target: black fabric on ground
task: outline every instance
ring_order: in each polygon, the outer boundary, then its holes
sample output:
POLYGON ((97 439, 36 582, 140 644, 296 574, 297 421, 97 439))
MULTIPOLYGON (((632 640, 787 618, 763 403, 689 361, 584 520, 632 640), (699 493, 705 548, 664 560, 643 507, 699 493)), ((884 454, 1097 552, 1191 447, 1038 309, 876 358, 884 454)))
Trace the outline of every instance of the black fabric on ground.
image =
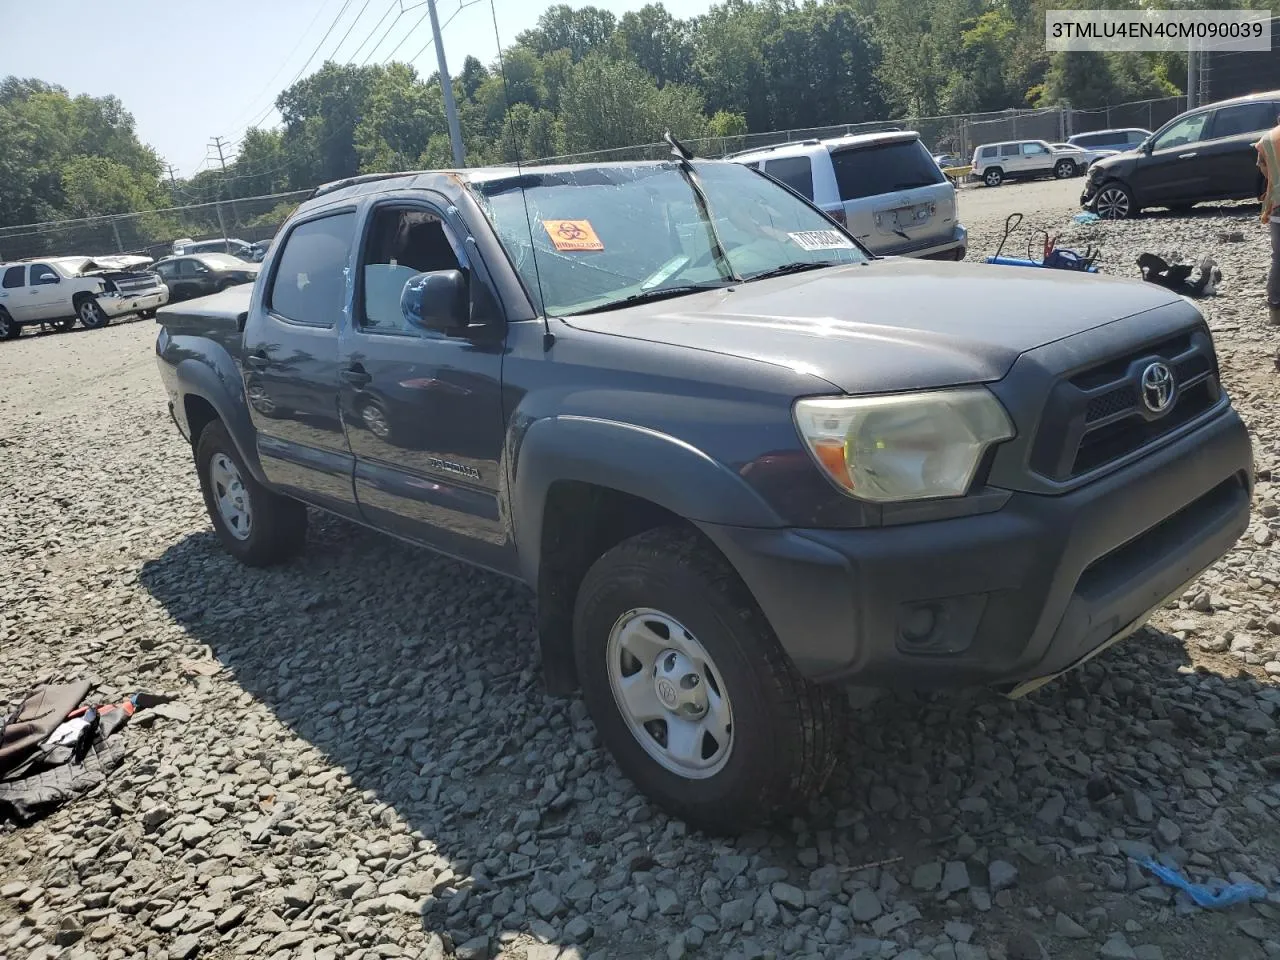
POLYGON ((105 782, 113 771, 121 765, 125 756, 123 738, 114 738, 94 741, 82 763, 66 763, 33 773, 20 780, 0 783, 0 822, 10 818, 21 824, 28 823, 45 813, 105 782))

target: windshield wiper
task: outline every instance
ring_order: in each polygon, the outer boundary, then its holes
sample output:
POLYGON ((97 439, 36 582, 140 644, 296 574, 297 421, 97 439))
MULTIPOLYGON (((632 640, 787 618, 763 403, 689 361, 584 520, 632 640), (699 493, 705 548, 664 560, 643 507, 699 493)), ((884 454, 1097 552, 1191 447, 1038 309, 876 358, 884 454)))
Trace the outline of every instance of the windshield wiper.
POLYGON ((839 263, 831 261, 814 262, 810 261, 786 263, 780 266, 763 272, 752 274, 745 278, 747 282, 803 272, 816 269, 840 265, 839 263))
POLYGON ((693 153, 675 138, 668 129, 663 138, 672 148, 671 153, 676 161, 677 168, 694 194, 696 207, 707 231, 713 259, 716 264, 718 273, 726 280, 738 280, 717 231, 708 200, 692 161, 693 153))
POLYGON ((724 282, 695 284, 685 284, 659 288, 630 295, 600 306, 565 315, 570 316, 608 311, 645 303, 711 290, 723 289, 732 285, 731 281, 724 282))

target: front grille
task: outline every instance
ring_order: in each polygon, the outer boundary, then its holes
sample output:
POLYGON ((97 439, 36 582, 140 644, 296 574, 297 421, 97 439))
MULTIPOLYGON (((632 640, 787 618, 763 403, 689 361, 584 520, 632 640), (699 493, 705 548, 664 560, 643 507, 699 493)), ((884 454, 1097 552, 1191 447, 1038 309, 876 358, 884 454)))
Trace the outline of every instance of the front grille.
POLYGON ((1032 447, 1031 466, 1036 473, 1061 483, 1106 466, 1158 441, 1162 437, 1196 419, 1216 405, 1221 396, 1211 342, 1206 331, 1198 329, 1156 341, 1072 373, 1057 384, 1051 392, 1032 447), (1145 407, 1140 379, 1144 370, 1156 360, 1166 363, 1174 380, 1174 398, 1170 407, 1158 415, 1145 407))

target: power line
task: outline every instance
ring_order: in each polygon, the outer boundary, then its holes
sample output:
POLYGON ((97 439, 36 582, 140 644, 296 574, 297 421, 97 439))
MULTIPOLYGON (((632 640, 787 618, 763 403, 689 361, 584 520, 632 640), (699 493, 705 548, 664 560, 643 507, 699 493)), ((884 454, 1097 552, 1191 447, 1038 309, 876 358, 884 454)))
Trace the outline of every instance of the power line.
POLYGON ((393 0, 377 23, 374 26, 372 30, 350 56, 352 62, 364 48, 369 39, 379 28, 386 19, 397 6, 397 0, 393 0))
MULTIPOLYGON (((465 0, 465 2, 460 2, 459 6, 440 27, 441 31, 447 28, 458 15, 464 10, 482 1, 480 0, 465 0)), ((414 56, 407 61, 410 65, 415 64, 422 55, 431 47, 434 42, 434 35, 427 42, 414 56)))
POLYGON ((336 60, 338 53, 369 5, 372 0, 366 0, 351 22, 343 36, 335 47, 330 56, 336 60))

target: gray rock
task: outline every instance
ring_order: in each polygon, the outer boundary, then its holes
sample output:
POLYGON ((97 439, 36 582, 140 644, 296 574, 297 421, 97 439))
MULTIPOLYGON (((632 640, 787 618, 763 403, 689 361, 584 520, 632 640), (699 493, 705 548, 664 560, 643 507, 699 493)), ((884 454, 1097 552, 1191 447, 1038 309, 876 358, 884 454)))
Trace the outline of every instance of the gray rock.
POLYGON ((797 911, 805 908, 805 894, 799 888, 784 882, 776 882, 771 885, 770 892, 773 899, 778 903, 797 911))
POLYGON ((850 901, 850 909, 853 919, 859 923, 869 923, 879 917, 883 911, 883 907, 875 892, 868 888, 863 888, 855 891, 850 901))
POLYGON ((888 934, 920 919, 921 915, 916 907, 908 905, 881 916, 872 922, 872 930, 879 937, 883 938, 888 934))
POLYGON ((948 895, 969 889, 971 883, 967 865, 962 861, 950 861, 945 866, 940 886, 941 892, 948 895))
POLYGON ((753 919, 758 923, 764 926, 771 925, 779 916, 779 907, 767 890, 757 897, 753 910, 753 919))
POLYGON ((588 920, 580 916, 572 917, 565 925, 564 930, 565 937, 572 943, 585 943, 594 936, 594 928, 588 920))
POLYGON ((1098 954, 1101 960, 1136 960, 1136 955, 1132 948, 1123 937, 1117 935, 1107 940, 1100 949, 1098 954))
POLYGON ((752 900, 743 898, 727 901, 720 906, 720 924, 731 929, 740 927, 752 918, 754 905, 752 900))
POLYGON ((1089 932, 1065 912, 1059 910, 1054 919, 1054 930, 1059 935, 1071 939, 1086 939, 1090 936, 1089 932))
POLYGON ((1054 793, 1048 798, 1036 814, 1036 818, 1045 828, 1054 829, 1058 824, 1065 811, 1065 798, 1060 794, 1054 793))
POLYGON ((1017 868, 1009 862, 1002 860, 993 860, 988 866, 989 888, 993 894, 1012 887, 1017 883, 1019 873, 1017 868))
POLYGON ((974 931, 974 927, 967 923, 952 920, 946 923, 944 927, 944 932, 946 936, 957 942, 964 943, 968 943, 972 938, 974 931))
POLYGON ((564 904, 555 894, 546 889, 539 889, 528 897, 529 906, 544 920, 550 920, 564 911, 564 904))
POLYGON ((917 867, 913 873, 912 880, 912 888, 919 892, 931 892, 937 889, 942 880, 943 866, 939 861, 930 861, 917 867))
POLYGON ((481 935, 468 940, 455 948, 455 957, 459 960, 489 960, 490 954, 490 945, 489 936, 481 935))

